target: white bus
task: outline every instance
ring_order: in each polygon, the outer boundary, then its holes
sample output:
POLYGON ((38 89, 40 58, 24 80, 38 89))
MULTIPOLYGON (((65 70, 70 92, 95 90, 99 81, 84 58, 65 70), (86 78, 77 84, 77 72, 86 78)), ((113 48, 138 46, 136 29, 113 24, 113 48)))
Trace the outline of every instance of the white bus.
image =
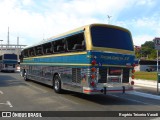
POLYGON ((2 54, 4 55, 0 55, 0 71, 9 72, 15 72, 17 63, 18 63, 17 59, 17 55, 15 54, 2 54))

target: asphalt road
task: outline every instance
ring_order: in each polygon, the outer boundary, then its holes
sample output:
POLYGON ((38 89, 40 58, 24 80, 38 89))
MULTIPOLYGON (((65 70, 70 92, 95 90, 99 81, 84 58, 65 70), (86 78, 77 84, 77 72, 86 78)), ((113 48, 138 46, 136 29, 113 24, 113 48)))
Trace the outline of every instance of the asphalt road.
MULTIPOLYGON (((147 98, 142 96, 131 94, 122 94, 102 95, 88 95, 72 92, 65 91, 63 94, 57 94, 53 91, 52 87, 30 81, 25 82, 21 76, 17 73, 0 73, 0 111, 150 111, 159 111, 160 109, 160 100, 152 98, 147 98)), ((139 88, 137 89, 141 91, 141 87, 137 87, 139 88)))

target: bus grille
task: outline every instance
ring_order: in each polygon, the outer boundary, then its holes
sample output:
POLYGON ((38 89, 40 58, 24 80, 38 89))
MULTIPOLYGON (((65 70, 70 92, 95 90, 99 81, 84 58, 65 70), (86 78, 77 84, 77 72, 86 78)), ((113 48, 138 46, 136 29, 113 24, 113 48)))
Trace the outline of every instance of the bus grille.
POLYGON ((107 68, 99 68, 99 72, 100 78, 98 81, 98 83, 106 83, 107 81, 107 68))
POLYGON ((81 69, 79 68, 72 68, 72 82, 76 83, 80 83, 81 81, 81 69))

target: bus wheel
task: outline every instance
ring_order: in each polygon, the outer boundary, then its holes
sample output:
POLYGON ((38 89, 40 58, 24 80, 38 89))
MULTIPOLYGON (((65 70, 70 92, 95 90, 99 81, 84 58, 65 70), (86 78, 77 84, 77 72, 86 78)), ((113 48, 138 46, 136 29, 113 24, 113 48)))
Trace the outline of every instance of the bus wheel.
POLYGON ((27 73, 25 71, 23 78, 24 76, 24 80, 27 81, 28 79, 27 77, 27 73))
POLYGON ((62 92, 61 85, 61 81, 58 75, 57 74, 54 78, 53 83, 53 88, 56 93, 61 93, 62 92))

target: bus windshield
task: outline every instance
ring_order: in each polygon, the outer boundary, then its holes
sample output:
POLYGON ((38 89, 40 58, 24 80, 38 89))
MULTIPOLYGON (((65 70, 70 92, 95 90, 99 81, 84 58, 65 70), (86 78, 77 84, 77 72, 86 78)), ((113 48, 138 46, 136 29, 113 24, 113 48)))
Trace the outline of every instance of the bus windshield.
POLYGON ((113 48, 126 50, 133 51, 133 45, 132 41, 131 36, 128 32, 118 29, 108 27, 98 26, 92 26, 91 29, 92 42, 93 46, 98 47, 100 47, 113 48))
POLYGON ((4 59, 11 59, 16 60, 17 59, 17 55, 13 54, 4 54, 4 59))

